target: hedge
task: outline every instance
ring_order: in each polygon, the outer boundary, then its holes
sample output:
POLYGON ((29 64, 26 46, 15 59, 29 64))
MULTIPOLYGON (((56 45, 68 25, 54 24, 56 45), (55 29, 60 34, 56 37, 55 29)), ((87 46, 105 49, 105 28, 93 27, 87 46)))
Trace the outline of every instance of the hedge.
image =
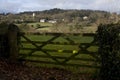
POLYGON ((96 39, 98 43, 99 47, 98 54, 99 52, 98 56, 100 57, 101 63, 100 61, 101 66, 99 74, 100 80, 120 80, 120 75, 119 77, 120 73, 120 24, 106 24, 102 25, 102 24, 98 26, 98 29, 96 35, 97 33, 96 39))

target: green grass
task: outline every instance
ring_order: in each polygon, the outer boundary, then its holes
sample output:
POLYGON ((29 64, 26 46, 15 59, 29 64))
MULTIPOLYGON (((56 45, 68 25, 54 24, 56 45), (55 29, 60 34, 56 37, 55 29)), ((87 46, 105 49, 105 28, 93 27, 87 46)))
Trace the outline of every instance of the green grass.
MULTIPOLYGON (((87 37, 89 36, 82 37, 81 35, 75 36, 69 35, 71 36, 62 36, 64 37, 61 36, 54 40, 54 41, 65 42, 69 42, 63 38, 66 38, 68 37, 75 42, 84 43, 89 43, 93 41, 93 37, 87 37)), ((26 35, 26 37, 27 37, 33 41, 46 41, 55 36, 47 35, 26 35)))
POLYGON ((42 30, 42 31, 49 31, 50 29, 53 25, 52 23, 47 23, 46 21, 45 23, 41 23, 41 22, 35 22, 35 23, 25 23, 25 24, 27 24, 27 27, 25 27, 26 25, 25 26, 23 25, 24 23, 21 23, 21 24, 16 24, 17 26, 19 26, 20 29, 21 29, 21 25, 23 30, 25 30, 26 28, 28 28, 28 30, 27 30, 25 32, 29 30, 30 27, 37 30, 37 31, 41 31, 42 30), (24 27, 25 29, 23 29, 24 27), (29 27, 29 28, 28 27, 29 27))
POLYGON ((35 22, 37 23, 28 23, 28 25, 31 25, 36 26, 38 24, 42 26, 46 26, 50 27, 54 25, 51 23, 44 22, 46 23, 39 22, 35 22))
MULTIPOLYGON (((52 44, 48 44, 45 46, 41 48, 43 49, 56 50, 53 52, 46 51, 51 55, 54 56, 64 57, 68 57, 67 58, 76 53, 73 53, 73 51, 77 51, 78 53, 79 48, 79 44, 84 43, 89 43, 93 41, 93 37, 82 37, 81 35, 77 36, 71 36, 73 35, 68 36, 62 36, 58 38, 51 42, 57 42, 64 43, 64 42, 68 43, 70 42, 65 39, 65 38, 69 37, 74 43, 80 43, 76 45, 64 45, 52 44), (65 50, 69 50, 71 52, 64 52, 65 50)), ((94 68, 82 67, 72 66, 74 67, 64 66, 59 65, 45 64, 40 64, 42 63, 38 64, 34 63, 35 66, 51 67, 53 67, 62 68, 70 70, 74 72, 87 73, 95 73, 93 72, 97 69, 94 68)), ((75 58, 86 59, 88 59, 88 61, 83 61, 85 60, 70 60, 66 63, 74 64, 73 63, 77 64, 86 65, 96 65, 96 62, 92 61, 89 61, 90 60, 94 60, 96 59, 89 54, 85 53, 80 53, 79 55, 75 56, 75 58)), ((53 37, 55 36, 43 35, 26 35, 30 40, 35 41, 45 42, 52 38, 53 37)), ((49 61, 53 62, 55 61, 50 58, 35 57, 31 56, 27 56, 26 59, 38 60, 43 61, 49 61)), ((37 51, 32 54, 32 55, 39 56, 45 56, 47 55, 43 52, 41 51, 37 51)), ((98 47, 96 46, 92 46, 88 48, 88 51, 95 52, 97 51, 98 47)), ((27 44, 23 44, 23 47, 28 48, 34 48, 36 47, 29 43, 27 44)), ((21 50, 20 53, 29 55, 28 53, 32 51, 30 50, 21 50)), ((58 59, 56 60, 62 61, 66 60, 64 59, 58 59)), ((26 40, 22 38, 22 41, 24 41, 26 40)), ((43 44, 37 44, 39 46, 43 44)))
POLYGON ((34 29, 35 27, 37 31, 49 31, 50 29, 53 25, 52 23, 46 23, 48 22, 42 23, 43 22, 38 22, 36 23, 28 23, 28 25, 33 26, 34 29), (37 26, 39 23, 40 27, 38 28, 37 26))

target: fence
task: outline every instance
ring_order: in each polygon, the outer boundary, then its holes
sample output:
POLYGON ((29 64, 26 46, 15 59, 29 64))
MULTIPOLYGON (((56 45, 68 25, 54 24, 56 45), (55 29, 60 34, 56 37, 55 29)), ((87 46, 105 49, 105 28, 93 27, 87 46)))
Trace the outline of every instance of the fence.
POLYGON ((22 45, 22 47, 20 49, 20 53, 19 53, 21 61, 22 60, 43 64, 51 64, 56 65, 71 66, 81 67, 92 68, 96 68, 100 67, 98 65, 99 57, 97 55, 97 50, 98 48, 94 39, 94 34, 76 34, 78 33, 72 34, 54 33, 48 33, 42 34, 43 33, 39 34, 31 34, 27 35, 23 34, 21 35, 22 39, 21 41, 22 45))

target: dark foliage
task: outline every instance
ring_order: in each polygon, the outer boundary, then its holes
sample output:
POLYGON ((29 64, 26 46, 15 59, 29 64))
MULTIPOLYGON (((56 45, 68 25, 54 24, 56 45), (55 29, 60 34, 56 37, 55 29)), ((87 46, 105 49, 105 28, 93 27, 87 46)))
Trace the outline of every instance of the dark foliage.
POLYGON ((120 75, 119 77, 120 71, 120 24, 107 24, 105 25, 99 25, 97 32, 97 38, 99 46, 99 55, 101 59, 101 65, 100 72, 99 77, 100 75, 101 80, 120 80, 120 75))

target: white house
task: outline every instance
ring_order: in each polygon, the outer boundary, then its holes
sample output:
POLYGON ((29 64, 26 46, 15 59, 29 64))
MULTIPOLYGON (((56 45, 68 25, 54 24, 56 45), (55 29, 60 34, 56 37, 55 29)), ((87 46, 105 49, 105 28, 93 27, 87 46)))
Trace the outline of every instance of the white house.
POLYGON ((88 18, 89 17, 85 16, 84 15, 83 20, 87 20, 88 18))
POLYGON ((54 20, 50 20, 47 22, 52 23, 56 23, 58 21, 54 20))
POLYGON ((40 19, 40 22, 44 22, 42 23, 46 22, 46 19, 40 19))

